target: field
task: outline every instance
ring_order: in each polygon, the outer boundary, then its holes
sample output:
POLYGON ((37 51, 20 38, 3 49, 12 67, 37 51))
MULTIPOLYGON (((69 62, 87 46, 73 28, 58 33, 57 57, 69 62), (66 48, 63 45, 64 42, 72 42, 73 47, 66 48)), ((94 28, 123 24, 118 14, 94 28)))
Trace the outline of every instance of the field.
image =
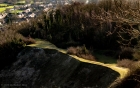
POLYGON ((2 12, 6 10, 6 8, 2 7, 0 8, 0 12, 2 12))
MULTIPOLYGON (((3 12, 8 8, 14 8, 14 6, 9 5, 5 3, 0 3, 0 13, 3 12)), ((18 4, 25 4, 25 0, 21 0, 19 1, 15 2, 18 4)), ((14 14, 16 12, 22 12, 18 10, 17 10, 15 12, 14 10, 14 14)), ((12 11, 12 13, 13 13, 13 12, 12 11)))
POLYGON ((9 13, 16 13, 14 14, 18 13, 21 13, 23 11, 21 10, 14 10, 9 13))
POLYGON ((15 6, 8 6, 6 7, 0 7, 0 13, 3 12, 8 8, 13 8, 15 6))
POLYGON ((22 5, 26 3, 26 1, 24 0, 19 0, 15 3, 18 5, 22 5))
POLYGON ((5 7, 9 5, 4 3, 2 4, 0 4, 0 7, 5 7))

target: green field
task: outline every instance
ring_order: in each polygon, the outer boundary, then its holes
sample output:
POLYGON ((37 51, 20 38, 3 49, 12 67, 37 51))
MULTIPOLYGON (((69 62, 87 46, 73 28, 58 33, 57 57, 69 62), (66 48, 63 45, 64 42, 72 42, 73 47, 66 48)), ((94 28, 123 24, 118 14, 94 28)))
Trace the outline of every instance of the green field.
POLYGON ((24 12, 21 10, 14 10, 9 13, 15 13, 13 14, 24 12))
POLYGON ((1 5, 0 3, 0 7, 7 7, 8 5, 9 4, 2 3, 1 5))
POLYGON ((5 7, 8 8, 14 8, 14 6, 7 6, 9 7, 5 7))
POLYGON ((0 12, 1 12, 5 11, 7 6, 8 6, 8 4, 2 3, 0 5, 0 12))
POLYGON ((8 6, 6 7, 0 7, 0 13, 3 12, 8 8, 13 8, 15 6, 8 6))
POLYGON ((0 8, 0 12, 2 12, 6 10, 6 8, 2 7, 0 8))
POLYGON ((15 4, 25 4, 26 3, 25 0, 20 0, 22 1, 19 1, 15 4))

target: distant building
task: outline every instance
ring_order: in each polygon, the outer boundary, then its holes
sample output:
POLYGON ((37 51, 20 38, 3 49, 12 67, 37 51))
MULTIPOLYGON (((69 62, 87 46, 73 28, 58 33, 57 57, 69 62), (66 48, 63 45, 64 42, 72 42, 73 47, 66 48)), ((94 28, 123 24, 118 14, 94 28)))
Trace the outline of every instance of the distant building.
POLYGON ((79 2, 87 4, 90 3, 94 3, 92 2, 97 3, 102 0, 71 0, 74 2, 79 2))
POLYGON ((4 19, 5 18, 7 14, 5 13, 6 14, 2 14, 0 15, 0 19, 4 19))
POLYGON ((52 8, 53 6, 52 2, 51 4, 50 2, 48 5, 49 8, 52 8))

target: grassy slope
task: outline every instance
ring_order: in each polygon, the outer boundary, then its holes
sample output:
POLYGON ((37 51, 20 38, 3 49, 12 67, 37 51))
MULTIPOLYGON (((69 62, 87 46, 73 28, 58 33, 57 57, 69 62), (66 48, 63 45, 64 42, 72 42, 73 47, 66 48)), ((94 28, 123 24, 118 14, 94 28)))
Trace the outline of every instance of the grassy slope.
POLYGON ((0 12, 2 12, 6 10, 6 8, 5 7, 1 7, 0 10, 0 12))
MULTIPOLYGON (((126 77, 125 76, 128 71, 128 69, 118 67, 117 68, 115 64, 106 64, 99 62, 94 61, 86 60, 82 58, 76 57, 78 56, 70 55, 71 56, 80 61, 93 64, 96 64, 108 67, 109 68, 118 72, 119 74, 120 72, 120 78, 126 77)), ((35 44, 27 45, 29 46, 43 48, 56 49, 63 53, 66 53, 66 50, 58 48, 54 45, 47 41, 42 40, 38 39, 36 39, 36 43, 35 44)))
MULTIPOLYGON (((8 6, 8 4, 4 3, 0 3, 0 13, 3 12, 8 8, 14 8, 14 6, 8 6)), ((21 0, 16 3, 20 3, 25 4, 25 0, 21 0)), ((21 10, 17 10, 13 12, 13 13, 17 12, 15 13, 22 12, 21 10)))
POLYGON ((9 5, 8 4, 2 3, 0 3, 0 7, 4 7, 9 5))
POLYGON ((6 8, 14 8, 14 6, 9 6, 5 7, 0 7, 0 12, 2 12, 6 10, 6 8))
POLYGON ((102 55, 98 53, 94 53, 95 57, 99 58, 97 60, 104 63, 111 63, 112 64, 117 62, 116 59, 110 56, 108 56, 102 55))

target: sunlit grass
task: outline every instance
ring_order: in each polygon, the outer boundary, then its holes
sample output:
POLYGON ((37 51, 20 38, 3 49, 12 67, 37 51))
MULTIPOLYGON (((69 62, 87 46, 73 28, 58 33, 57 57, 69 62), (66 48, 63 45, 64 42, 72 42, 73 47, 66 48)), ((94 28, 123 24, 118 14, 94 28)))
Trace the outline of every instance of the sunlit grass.
MULTIPOLYGON (((120 75, 119 79, 120 78, 124 78, 126 75, 128 71, 128 69, 126 68, 121 68, 116 66, 116 64, 105 64, 101 62, 88 60, 78 57, 74 55, 69 55, 74 58, 75 58, 75 59, 80 61, 83 62, 90 63, 91 64, 95 64, 107 67, 119 73, 120 75)), ((46 48, 51 49, 55 49, 61 52, 66 54, 66 50, 64 49, 57 48, 54 44, 50 43, 50 42, 39 39, 34 39, 36 40, 35 44, 26 45, 32 47, 44 48, 45 49, 46 48)), ((103 56, 98 57, 103 59, 101 60, 106 59, 107 61, 108 58, 104 56, 103 56)), ((110 61, 113 62, 115 61, 110 61)))
POLYGON ((17 4, 25 4, 27 2, 24 0, 20 0, 22 1, 18 1, 17 4))
POLYGON ((1 5, 0 3, 0 7, 4 7, 8 6, 8 4, 2 3, 1 5))
POLYGON ((16 13, 14 14, 18 13, 21 13, 23 11, 21 10, 14 10, 9 13, 16 13))
POLYGON ((14 6, 8 6, 5 8, 14 8, 14 6))
POLYGON ((6 10, 6 8, 5 7, 1 7, 0 10, 0 12, 2 12, 6 10))
POLYGON ((8 6, 6 7, 0 7, 0 13, 3 12, 8 8, 8 9, 13 8, 15 7, 13 6, 8 6))

